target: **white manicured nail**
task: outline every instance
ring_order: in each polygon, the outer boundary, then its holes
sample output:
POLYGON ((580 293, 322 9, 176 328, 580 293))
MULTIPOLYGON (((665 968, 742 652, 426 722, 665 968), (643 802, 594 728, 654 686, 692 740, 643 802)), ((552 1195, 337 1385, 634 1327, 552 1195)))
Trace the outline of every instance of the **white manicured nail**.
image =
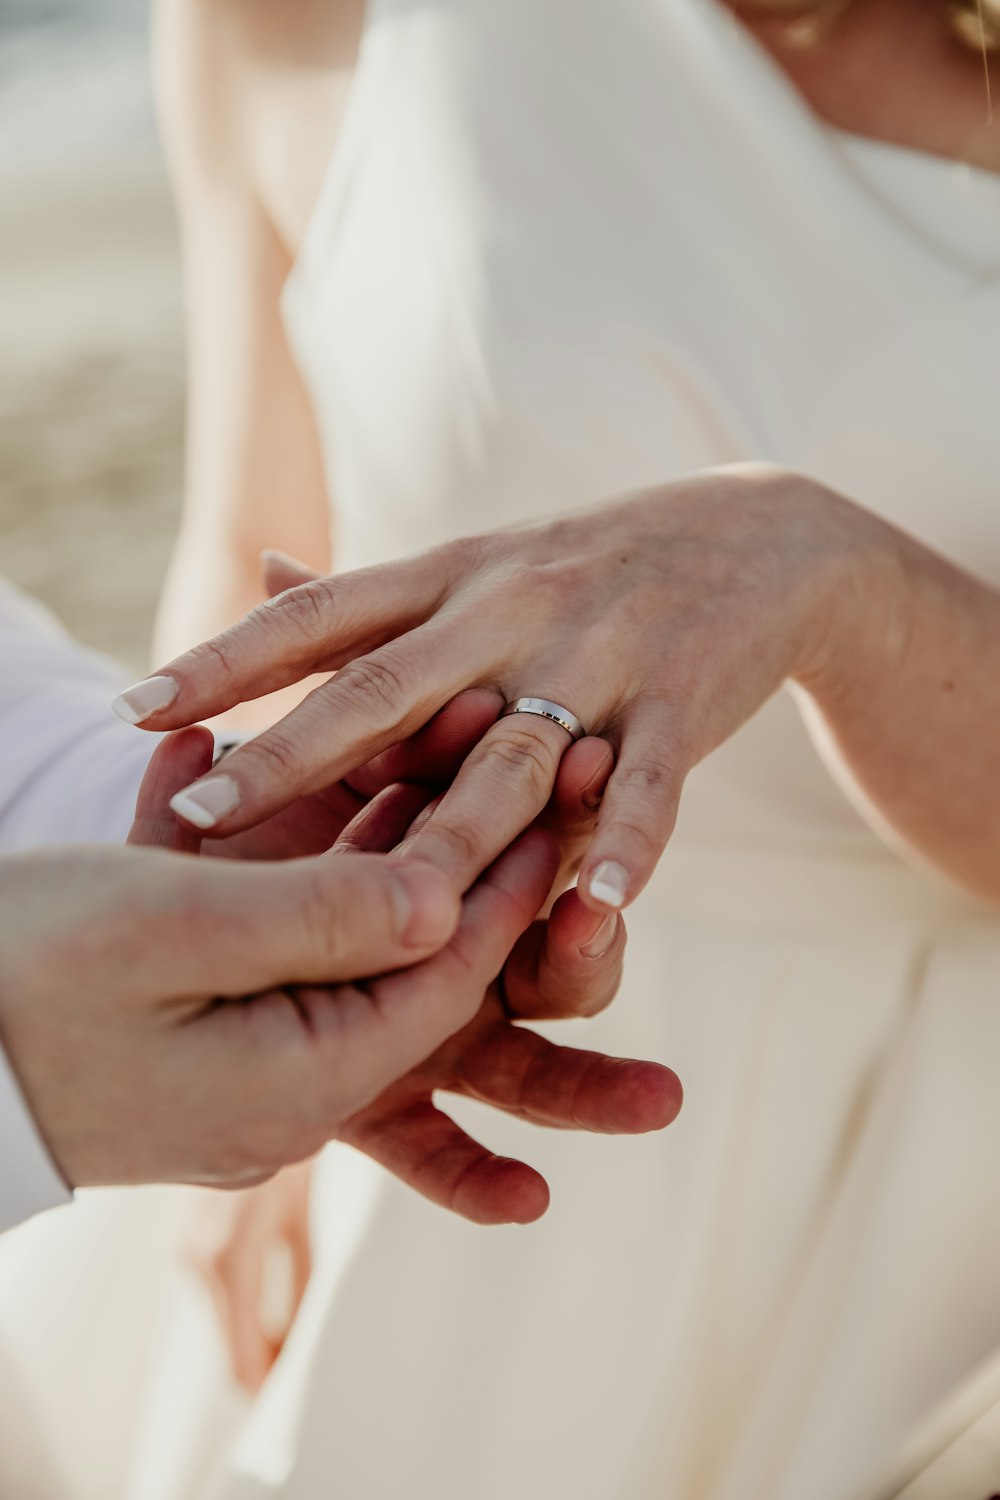
POLYGON ((160 674, 137 683, 115 698, 111 706, 116 715, 130 725, 140 724, 155 713, 167 707, 178 696, 179 684, 174 678, 160 674))
POLYGON ((207 830, 215 826, 220 819, 235 809, 239 801, 239 790, 235 781, 227 775, 219 775, 193 785, 176 794, 170 801, 170 808, 187 822, 201 830, 207 830))
POLYGON ((593 899, 616 910, 620 909, 625 903, 627 893, 629 877, 628 871, 615 861, 603 861, 594 870, 589 883, 590 894, 593 899))

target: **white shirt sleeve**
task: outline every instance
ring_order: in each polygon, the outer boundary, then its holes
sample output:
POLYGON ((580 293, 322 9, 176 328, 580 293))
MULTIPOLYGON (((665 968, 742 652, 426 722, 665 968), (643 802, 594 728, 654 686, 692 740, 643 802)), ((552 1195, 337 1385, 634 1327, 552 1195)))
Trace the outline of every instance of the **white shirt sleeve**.
POLYGON ((118 721, 109 708, 111 700, 127 683, 126 675, 114 663, 74 641, 47 610, 0 579, 0 855, 58 843, 122 843, 130 826, 137 792, 157 738, 118 721))
POLYGON ((72 1195, 57 1169, 41 1139, 8 1060, 0 1046, 0 1234, 38 1213, 69 1201, 72 1195))
MULTIPOLYGON (((0 579, 0 855, 52 844, 122 842, 130 826, 136 795, 157 737, 131 728, 114 717, 109 702, 127 683, 124 674, 113 663, 73 641, 51 614, 0 579)), ((0 1231, 71 1197, 38 1133, 11 1066, 0 1047, 0 1231)))

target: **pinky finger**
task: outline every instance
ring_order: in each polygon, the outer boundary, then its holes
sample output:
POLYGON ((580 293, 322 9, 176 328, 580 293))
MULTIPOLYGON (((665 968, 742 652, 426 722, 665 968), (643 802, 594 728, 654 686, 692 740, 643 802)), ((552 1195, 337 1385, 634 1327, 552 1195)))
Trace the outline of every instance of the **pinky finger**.
POLYGON ((580 871, 578 886, 583 901, 594 909, 620 910, 630 904, 647 884, 675 828, 681 790, 689 765, 675 750, 671 727, 661 720, 634 726, 626 734, 617 765, 605 791, 596 830, 580 871))

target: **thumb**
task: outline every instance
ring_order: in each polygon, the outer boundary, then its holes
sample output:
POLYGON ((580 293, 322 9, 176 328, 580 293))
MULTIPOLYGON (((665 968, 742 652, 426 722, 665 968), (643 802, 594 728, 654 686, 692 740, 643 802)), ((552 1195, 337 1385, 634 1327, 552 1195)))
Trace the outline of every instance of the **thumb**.
POLYGON ((280 864, 220 861, 180 862, 180 873, 175 875, 175 919, 162 933, 171 947, 171 990, 175 994, 239 997, 290 984, 320 984, 359 979, 411 966, 439 951, 451 939, 460 918, 460 898, 448 879, 426 864, 378 855, 354 854, 287 861, 280 864))
POLYGON ((270 597, 302 584, 313 580, 320 576, 305 564, 285 552, 273 549, 266 549, 260 554, 265 587, 270 597))

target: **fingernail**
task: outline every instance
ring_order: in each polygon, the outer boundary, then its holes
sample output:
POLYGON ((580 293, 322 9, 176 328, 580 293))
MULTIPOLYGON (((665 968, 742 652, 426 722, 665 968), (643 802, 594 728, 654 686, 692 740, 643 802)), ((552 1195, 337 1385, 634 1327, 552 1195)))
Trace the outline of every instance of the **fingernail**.
POLYGON ((213 828, 221 818, 235 809, 239 802, 239 789, 233 778, 227 775, 220 775, 194 784, 178 793, 170 801, 170 808, 187 822, 197 828, 203 830, 213 828))
POLYGON ((581 945, 579 950, 582 957, 589 959, 597 959, 603 957, 610 949, 615 939, 618 925, 618 917, 614 912, 603 919, 593 936, 589 941, 581 945))
POLYGON ((457 924, 459 912, 458 898, 446 878, 428 863, 416 863, 396 866, 394 870, 392 891, 398 934, 405 944, 416 947, 441 947, 451 938, 457 924))
POLYGON ((607 761, 583 789, 581 796, 584 807, 590 811, 596 810, 601 804, 614 764, 613 756, 609 755, 607 761))
POLYGON ((628 871, 618 863, 613 861, 604 861, 596 867, 589 881, 589 891, 592 898, 616 910, 620 909, 625 903, 629 878, 628 871))
POLYGON ((155 713, 167 707, 177 697, 179 685, 175 678, 157 674, 134 685, 115 698, 111 706, 116 715, 130 725, 140 724, 155 713))

